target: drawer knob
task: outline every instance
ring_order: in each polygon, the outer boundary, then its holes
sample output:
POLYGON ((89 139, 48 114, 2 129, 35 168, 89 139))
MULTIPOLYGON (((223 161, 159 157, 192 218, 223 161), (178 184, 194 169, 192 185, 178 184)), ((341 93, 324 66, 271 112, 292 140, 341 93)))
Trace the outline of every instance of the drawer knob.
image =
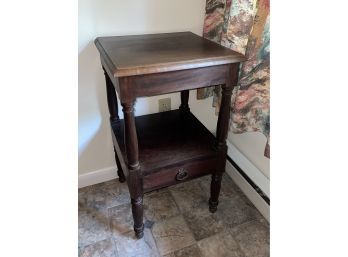
POLYGON ((188 175, 187 171, 183 168, 180 168, 176 176, 176 180, 179 181, 185 180, 188 176, 188 175))

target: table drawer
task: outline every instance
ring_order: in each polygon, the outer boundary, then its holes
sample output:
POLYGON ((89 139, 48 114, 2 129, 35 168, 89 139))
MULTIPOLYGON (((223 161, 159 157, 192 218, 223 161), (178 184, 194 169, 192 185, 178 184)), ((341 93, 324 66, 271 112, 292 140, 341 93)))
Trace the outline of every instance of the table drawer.
POLYGON ((143 184, 144 192, 148 192, 157 189, 168 186, 187 181, 197 177, 203 176, 213 172, 216 167, 216 158, 212 159, 196 161, 171 167, 161 169, 156 172, 148 174, 143 177, 143 184))

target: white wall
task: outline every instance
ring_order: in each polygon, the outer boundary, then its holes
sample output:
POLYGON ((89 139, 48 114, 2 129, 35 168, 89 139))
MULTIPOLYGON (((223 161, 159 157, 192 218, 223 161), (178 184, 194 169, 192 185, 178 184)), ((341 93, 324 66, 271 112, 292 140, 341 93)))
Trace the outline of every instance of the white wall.
MULTIPOLYGON (((115 166, 111 135, 109 128, 104 76, 102 71, 98 53, 92 41, 98 36, 121 35, 167 32, 186 31, 191 31, 199 35, 202 33, 205 9, 205 0, 134 0, 130 1, 118 0, 79 0, 78 28, 79 54, 79 132, 79 175, 115 166)), ((211 131, 215 131, 217 118, 212 107, 212 98, 196 101, 196 91, 190 91, 190 109, 211 131)), ((136 104, 136 115, 158 112, 158 99, 166 96, 156 96, 147 98, 139 98, 136 104)), ((238 141, 238 148, 243 148, 243 141, 246 142, 247 152, 255 147, 255 142, 243 139, 238 141)), ((252 152, 257 165, 265 166, 264 162, 263 151, 259 153, 252 152)), ((180 94, 170 94, 173 109, 178 108, 180 103, 180 94)), ((232 141, 244 136, 231 134, 232 141)), ((123 117, 120 106, 118 114, 123 117)), ((261 149, 263 145, 256 148, 261 149)))

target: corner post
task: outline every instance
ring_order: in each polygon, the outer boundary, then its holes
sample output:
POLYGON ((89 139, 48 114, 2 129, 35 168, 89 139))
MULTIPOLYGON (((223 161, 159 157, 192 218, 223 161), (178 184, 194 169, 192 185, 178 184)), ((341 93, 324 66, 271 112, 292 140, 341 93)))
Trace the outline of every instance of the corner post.
MULTIPOLYGON (((111 80, 104 67, 103 67, 105 78, 106 84, 107 100, 110 117, 110 121, 111 125, 112 126, 120 121, 118 114, 118 107, 117 98, 116 94, 115 89, 111 80)), ((113 147, 114 149, 115 159, 117 166, 117 172, 119 179, 121 183, 125 182, 125 176, 121 166, 120 161, 117 155, 117 153, 115 147, 113 147)))
POLYGON ((181 94, 181 104, 179 108, 182 113, 188 113, 190 110, 188 103, 189 97, 189 90, 184 90, 180 92, 181 94))
POLYGON ((211 186, 211 195, 209 201, 209 209, 212 213, 216 212, 218 204, 218 200, 220 192, 222 175, 225 171, 226 160, 227 152, 227 147, 226 142, 229 126, 231 103, 232 92, 233 88, 237 85, 238 79, 239 63, 235 63, 230 65, 229 72, 226 82, 226 84, 222 85, 222 96, 217 125, 217 130, 216 135, 217 139, 217 143, 216 147, 218 152, 218 166, 215 173, 212 175, 211 186))
POLYGON ((132 209, 134 224, 134 230, 137 238, 142 238, 143 236, 144 225, 143 224, 143 183, 141 171, 139 161, 139 157, 138 142, 135 123, 134 110, 134 106, 135 100, 127 102, 122 103, 124 116, 125 145, 127 158, 128 172, 129 176, 127 180, 130 192, 132 209))

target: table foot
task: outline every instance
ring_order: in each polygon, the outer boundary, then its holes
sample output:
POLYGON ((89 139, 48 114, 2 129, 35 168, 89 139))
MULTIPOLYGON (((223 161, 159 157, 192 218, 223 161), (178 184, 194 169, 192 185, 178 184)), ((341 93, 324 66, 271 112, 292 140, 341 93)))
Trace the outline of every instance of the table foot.
POLYGON ((143 237, 144 226, 143 221, 143 198, 141 197, 139 197, 135 199, 131 199, 132 209, 134 224, 134 229, 136 237, 139 239, 143 237))
POLYGON ((217 211, 218 201, 215 202, 210 199, 209 200, 209 210, 211 213, 215 213, 217 211))
POLYGON ((219 201, 218 200, 220 192, 222 175, 221 173, 219 174, 214 174, 212 175, 211 186, 211 193, 209 201, 209 209, 211 213, 212 213, 216 212, 219 201))
POLYGON ((137 239, 139 239, 143 238, 144 234, 144 225, 140 228, 138 228, 134 227, 135 235, 137 239))

